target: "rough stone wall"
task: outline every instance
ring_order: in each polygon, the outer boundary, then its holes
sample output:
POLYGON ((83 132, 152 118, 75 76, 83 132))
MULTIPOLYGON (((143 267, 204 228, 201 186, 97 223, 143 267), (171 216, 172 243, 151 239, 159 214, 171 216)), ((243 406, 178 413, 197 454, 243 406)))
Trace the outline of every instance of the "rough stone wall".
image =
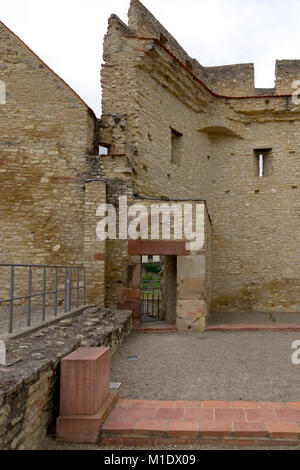
MULTIPOLYGON (((6 84, 6 101, 0 105, 0 206, 1 220, 0 243, 0 262, 58 265, 82 265, 84 261, 85 180, 95 174, 95 166, 94 157, 96 145, 96 120, 93 113, 82 100, 19 39, 0 22, 0 79, 6 84)), ((1 296, 8 298, 8 275, 1 270, 1 296)), ((17 283, 19 291, 27 287, 27 279, 23 272, 17 283)), ((38 287, 35 283, 32 288, 38 287)))
POLYGON ((204 249, 205 257, 205 269, 206 267, 205 278, 206 283, 205 290, 205 298, 207 305, 207 315, 209 316, 211 312, 212 287, 212 257, 211 253, 212 249, 211 244, 212 246, 212 226, 210 217, 206 209, 205 214, 205 219, 204 223, 205 235, 204 249))
POLYGON ((84 264, 86 268, 86 294, 88 303, 95 302, 100 305, 104 306, 105 298, 105 257, 106 241, 98 240, 96 230, 97 219, 96 217, 97 209, 100 204, 106 203, 106 184, 104 181, 94 180, 95 181, 86 182, 85 189, 85 207, 84 230, 84 264))
POLYGON ((205 67, 205 81, 213 91, 219 94, 229 96, 251 96, 255 95, 254 74, 254 64, 250 63, 251 64, 240 64, 223 66, 205 67))
MULTIPOLYGON (((103 96, 114 112, 127 113, 127 146, 132 149, 134 192, 140 196, 185 199, 194 198, 206 200, 212 223, 211 248, 212 310, 237 311, 248 310, 273 311, 300 311, 299 284, 299 218, 298 211, 299 199, 297 178, 299 174, 299 111, 294 107, 289 97, 276 97, 273 89, 264 97, 261 90, 254 90, 250 95, 260 94, 257 98, 228 98, 215 96, 209 89, 210 82, 203 84, 203 75, 196 73, 195 63, 192 70, 184 64, 185 56, 158 23, 137 0, 132 0, 129 15, 130 33, 124 34, 115 16, 109 28, 105 43, 109 45, 103 84, 103 96), (271 149, 272 171, 262 179, 256 173, 255 149, 271 149), (172 163, 171 128, 182 135, 179 163, 172 163), (167 40, 163 46, 156 41, 138 38, 133 36, 158 37, 161 32, 167 40), (108 80, 121 86, 111 92, 108 80)), ((219 68, 215 93, 222 85, 224 93, 228 89, 229 96, 235 96, 246 73, 249 79, 242 91, 245 97, 253 88, 252 66, 238 66, 225 69, 219 68)), ((277 96, 283 89, 277 88, 277 96)))
POLYGON ((103 346, 110 347, 113 354, 126 337, 132 332, 132 317, 131 312, 119 311, 111 311, 95 307, 87 309, 78 316, 66 319, 42 329, 37 332, 23 338, 11 340, 7 344, 10 351, 23 359, 10 368, 1 368, 0 401, 0 449, 30 450, 39 448, 46 436, 49 429, 55 429, 55 421, 59 413, 59 396, 60 360, 81 346, 96 347, 103 346))
POLYGON ((299 85, 297 85, 296 89, 292 87, 294 80, 300 80, 300 60, 277 60, 275 68, 275 79, 276 90, 278 94, 286 94, 290 95, 294 90, 299 89, 299 85))
MULTIPOLYGON (((212 257, 213 310, 245 311, 252 310, 271 312, 300 311, 299 274, 299 230, 300 226, 299 211, 299 186, 297 182, 300 170, 299 161, 299 121, 289 120, 290 115, 284 102, 276 101, 274 108, 263 118, 252 118, 247 130, 247 139, 239 141, 231 137, 214 139, 213 172, 216 177, 213 194, 210 205, 210 212, 213 220, 212 257), (273 169, 272 174, 260 179, 255 173, 254 148, 272 148, 271 154, 273 169)), ((254 116, 257 112, 257 103, 247 104, 248 113, 251 107, 254 116)), ((240 103, 234 106, 238 109, 242 108, 240 103)))

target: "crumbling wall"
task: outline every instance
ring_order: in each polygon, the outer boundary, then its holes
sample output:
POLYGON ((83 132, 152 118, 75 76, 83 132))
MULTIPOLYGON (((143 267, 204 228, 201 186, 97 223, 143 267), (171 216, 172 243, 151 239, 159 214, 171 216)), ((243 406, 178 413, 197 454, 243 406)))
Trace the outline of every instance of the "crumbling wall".
MULTIPOLYGON (((18 38, 0 22, 0 79, 6 84, 6 99, 0 106, 0 203, 1 221, 0 244, 0 261, 7 263, 19 263, 57 265, 81 265, 85 264, 84 251, 86 197, 86 179, 101 177, 99 165, 96 160, 97 138, 97 121, 94 114, 72 89, 51 70, 18 38)), ((16 295, 22 291, 22 296, 27 294, 27 276, 24 271, 16 274, 16 295)), ((0 294, 2 298, 8 298, 9 280, 9 273, 1 270, 0 294)), ((34 292, 41 292, 41 275, 33 277, 32 288, 34 292)), ((94 213, 93 227, 95 231, 96 222, 94 213)), ((103 202, 99 193, 99 203, 103 202)), ((54 284, 54 273, 51 282, 54 284)))
POLYGON ((299 89, 299 85, 293 86, 294 79, 300 81, 300 60, 277 60, 275 70, 275 82, 276 90, 277 94, 285 94, 290 95, 299 89))
MULTIPOLYGON (((139 196, 185 199, 193 198, 206 200, 212 224, 212 242, 210 275, 212 310, 235 311, 249 310, 272 311, 300 311, 300 301, 297 286, 299 279, 297 268, 300 255, 299 250, 298 184, 296 180, 299 173, 299 118, 290 97, 276 97, 274 90, 267 90, 265 97, 263 91, 254 89, 253 66, 249 64, 206 69, 211 78, 204 83, 204 71, 193 63, 186 63, 188 57, 167 32, 137 0, 132 0, 129 15, 130 30, 126 35, 115 16, 110 26, 106 40, 108 45, 108 60, 103 78, 104 101, 110 104, 113 112, 127 113, 128 142, 133 151, 133 178, 134 192, 139 196), (256 149, 272 149, 272 171, 260 179, 256 173, 254 162, 256 149), (172 161, 172 128, 181 139, 181 153, 176 162, 172 161), (209 89, 214 81, 215 93, 220 91, 238 99, 215 96, 209 89), (248 95, 257 95, 257 98, 239 98, 248 95), (113 88, 109 88, 109 79, 114 84, 113 88), (120 87, 115 87, 119 79, 120 87)), ((285 64, 277 64, 277 94, 284 92, 280 79, 285 64)), ((293 71, 284 84, 287 93, 286 84, 295 73, 297 65, 293 64, 293 71)))
POLYGON ((95 118, 85 104, 14 35, 2 24, 0 24, 0 49, 1 78, 6 84, 6 103, 0 106, 0 126, 1 130, 0 153, 0 209, 2 216, 0 243, 1 248, 0 259, 4 262, 40 263, 44 264, 82 263, 83 230, 84 220, 84 183, 80 177, 89 171, 87 156, 94 151, 93 133, 95 118))
POLYGON ((9 351, 22 360, 9 368, 1 370, 0 399, 0 449, 32 450, 40 448, 49 430, 55 430, 55 421, 59 413, 59 398, 60 360, 80 347, 96 347, 103 346, 110 347, 113 354, 132 331, 132 317, 131 312, 119 311, 112 311, 94 307, 87 309, 79 315, 61 321, 22 338, 12 340, 7 343, 9 351))
POLYGON ((255 94, 254 73, 254 63, 248 64, 240 64, 221 66, 209 67, 205 67, 205 82, 212 90, 219 94, 227 96, 252 96, 255 94))

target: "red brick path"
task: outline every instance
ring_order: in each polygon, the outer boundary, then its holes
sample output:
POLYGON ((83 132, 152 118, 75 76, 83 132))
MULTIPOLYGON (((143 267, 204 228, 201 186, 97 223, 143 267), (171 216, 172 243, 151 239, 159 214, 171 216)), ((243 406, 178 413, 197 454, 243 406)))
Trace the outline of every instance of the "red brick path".
POLYGON ((300 403, 251 402, 201 401, 195 402, 181 401, 120 400, 111 412, 102 429, 101 436, 101 444, 114 445, 122 445, 131 447, 142 446, 207 444, 248 445, 300 445, 300 403))

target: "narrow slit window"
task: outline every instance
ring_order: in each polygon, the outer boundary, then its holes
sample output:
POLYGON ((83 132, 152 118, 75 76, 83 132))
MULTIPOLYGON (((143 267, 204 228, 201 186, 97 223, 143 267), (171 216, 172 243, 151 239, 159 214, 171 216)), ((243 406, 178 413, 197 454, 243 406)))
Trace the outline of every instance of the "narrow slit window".
POLYGON ((181 161, 182 145, 182 134, 179 132, 173 129, 171 129, 171 162, 175 164, 179 165, 181 161))
POLYGON ((254 173, 256 177, 262 178, 267 177, 273 174, 273 160, 272 149, 255 149, 254 152, 254 173))
POLYGON ((6 104, 6 85, 4 81, 0 80, 0 104, 2 105, 6 104))
POLYGON ((259 177, 263 177, 264 175, 264 155, 265 154, 261 153, 259 155, 259 177))

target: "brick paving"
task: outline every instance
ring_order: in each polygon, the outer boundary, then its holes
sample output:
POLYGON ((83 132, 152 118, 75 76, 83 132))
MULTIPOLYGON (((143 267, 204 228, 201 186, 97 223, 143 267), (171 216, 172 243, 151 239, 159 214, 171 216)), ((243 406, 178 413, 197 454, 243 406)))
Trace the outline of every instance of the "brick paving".
POLYGON ((283 445, 300 446, 300 402, 286 403, 259 402, 191 401, 171 401, 131 400, 121 399, 111 412, 103 426, 101 434, 101 444, 108 445, 147 446, 152 445, 191 445, 197 443, 207 444, 214 443, 240 446, 257 445, 283 445))

